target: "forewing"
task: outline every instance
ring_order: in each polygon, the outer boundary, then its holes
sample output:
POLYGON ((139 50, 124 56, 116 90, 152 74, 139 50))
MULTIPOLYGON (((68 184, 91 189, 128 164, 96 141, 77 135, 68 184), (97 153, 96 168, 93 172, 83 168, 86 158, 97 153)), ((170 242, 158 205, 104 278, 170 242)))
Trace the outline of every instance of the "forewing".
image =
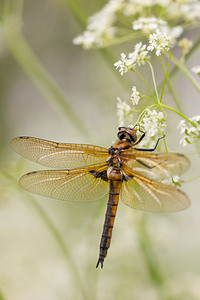
POLYGON ((129 172, 129 176, 127 181, 124 180, 122 184, 121 197, 122 201, 127 205, 135 209, 148 211, 161 212, 168 212, 177 211, 185 209, 190 206, 190 201, 188 197, 185 193, 178 189, 172 186, 166 185, 159 182, 154 181, 144 177, 133 172, 129 172))
POLYGON ((98 164, 89 167, 85 167, 77 169, 67 170, 60 170, 38 171, 29 173, 21 177, 19 182, 21 187, 30 192, 40 195, 63 200, 82 202, 86 202, 95 201, 101 198, 108 193, 107 172, 107 164, 98 164))
POLYGON ((150 179, 158 181, 168 178, 172 178, 176 175, 180 175, 189 169, 190 163, 189 159, 185 156, 181 154, 176 153, 162 154, 155 154, 147 152, 135 150, 133 150, 126 153, 122 154, 122 158, 126 157, 125 164, 135 172, 150 179))
POLYGON ((16 137, 11 142, 11 146, 17 153, 30 160, 44 166, 56 168, 71 168, 99 163, 105 161, 109 155, 106 148, 91 145, 83 144, 74 144, 58 143, 36 138, 30 137, 16 137))

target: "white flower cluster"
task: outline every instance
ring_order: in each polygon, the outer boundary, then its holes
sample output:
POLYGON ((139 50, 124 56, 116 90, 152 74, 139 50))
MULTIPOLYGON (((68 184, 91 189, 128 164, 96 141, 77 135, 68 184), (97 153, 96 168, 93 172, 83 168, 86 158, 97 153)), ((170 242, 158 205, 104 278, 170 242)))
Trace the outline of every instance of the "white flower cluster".
POLYGON ((133 86, 132 89, 132 93, 130 97, 131 100, 133 105, 135 106, 136 104, 137 106, 141 97, 140 93, 137 91, 136 86, 133 86))
MULTIPOLYGON (((200 4, 199 0, 176 0, 178 1, 170 0, 109 0, 107 4, 103 8, 88 19, 88 25, 83 34, 74 39, 74 44, 82 44, 84 48, 100 47, 108 45, 110 41, 117 37, 121 37, 120 24, 118 21, 118 17, 123 16, 121 18, 128 17, 133 20, 132 25, 133 30, 140 30, 146 34, 153 33, 158 29, 163 33, 167 34, 172 45, 175 43, 177 38, 182 34, 183 30, 182 24, 186 21, 186 27, 193 25, 197 27, 200 20, 200 4), (156 17, 162 15, 163 19, 156 17), (145 12, 145 18, 144 15, 144 10, 145 12)), ((129 26, 128 21, 127 24, 129 26)))
POLYGON ((200 141, 200 114, 189 119, 192 123, 193 121, 193 126, 191 123, 184 121, 186 120, 181 120, 179 124, 178 125, 179 130, 180 128, 180 133, 184 135, 183 136, 180 141, 180 144, 183 146, 187 146, 185 145, 190 144, 198 141, 199 139, 200 141))
POLYGON ((149 39, 149 47, 148 45, 147 50, 152 51, 155 49, 156 50, 156 54, 158 57, 161 53, 161 52, 165 50, 168 51, 170 46, 169 43, 169 38, 166 33, 161 33, 157 28, 156 33, 150 34, 149 39))
POLYGON ((138 66, 143 65, 148 58, 147 56, 148 52, 146 49, 147 46, 146 45, 142 45, 142 42, 140 42, 135 45, 134 51, 128 54, 128 58, 125 53, 121 53, 121 60, 117 61, 114 65, 116 68, 117 70, 119 67, 119 71, 121 75, 122 75, 130 70, 133 70, 138 64, 138 66))
POLYGON ((91 48, 91 47, 95 46, 100 47, 105 45, 107 41, 112 39, 115 35, 115 27, 113 27, 113 24, 116 18, 116 12, 121 9, 123 0, 110 0, 99 12, 88 18, 88 25, 86 29, 83 33, 83 34, 77 37, 73 40, 73 43, 77 45, 82 44, 85 49, 91 48))
MULTIPOLYGON (((133 126, 129 124, 132 123, 133 116, 134 112, 134 107, 132 107, 124 101, 122 101, 118 96, 117 101, 117 114, 119 126, 124 126, 125 123, 130 125, 131 126, 133 126)), ((135 86, 133 86, 132 89, 132 93, 130 96, 131 102, 132 100, 132 105, 135 106, 138 104, 141 97, 140 93, 138 92, 135 86)))
POLYGON ((134 51, 128 54, 128 58, 125 53, 121 53, 121 59, 115 63, 114 64, 117 70, 118 68, 121 75, 122 75, 130 70, 134 70, 137 64, 139 66, 146 64, 145 63, 149 57, 147 56, 148 52, 148 50, 151 51, 156 50, 156 55, 159 56, 164 50, 168 51, 170 46, 169 40, 168 36, 164 33, 162 33, 158 30, 156 30, 156 33, 150 34, 149 39, 149 45, 142 44, 142 42, 137 43, 135 46, 134 51))
POLYGON ((142 17, 133 22, 133 30, 140 30, 146 34, 155 33, 157 29, 158 31, 159 29, 160 34, 164 36, 167 36, 171 46, 175 43, 176 39, 182 34, 183 30, 184 29, 180 26, 175 26, 171 28, 166 21, 160 18, 153 17, 147 18, 142 17))
POLYGON ((166 128, 165 119, 163 112, 158 112, 155 110, 146 109, 145 115, 144 116, 141 122, 141 125, 145 132, 146 132, 146 136, 150 138, 160 135, 162 135, 162 133, 165 129, 166 128))
POLYGON ((153 17, 147 18, 141 17, 134 21, 133 24, 133 30, 141 30, 145 33, 149 33, 156 30, 163 26, 166 26, 167 24, 167 22, 159 18, 153 17))
POLYGON ((183 16, 186 20, 191 22, 195 22, 200 20, 200 4, 199 0, 188 0, 184 1, 179 1, 182 2, 180 8, 181 12, 183 16))
POLYGON ((117 101, 117 114, 119 126, 124 126, 125 122, 127 122, 131 121, 133 111, 130 106, 131 105, 129 105, 124 101, 122 101, 118 96, 117 101))

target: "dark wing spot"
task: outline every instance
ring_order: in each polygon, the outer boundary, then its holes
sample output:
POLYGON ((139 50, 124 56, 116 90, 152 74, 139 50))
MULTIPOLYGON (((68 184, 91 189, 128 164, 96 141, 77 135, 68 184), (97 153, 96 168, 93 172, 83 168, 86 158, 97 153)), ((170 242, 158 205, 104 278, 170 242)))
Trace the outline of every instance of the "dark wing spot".
POLYGON ((33 171, 26 174, 27 175, 31 175, 37 173, 37 171, 33 171))
POLYGON ((99 178, 105 181, 108 181, 107 175, 107 171, 105 170, 101 172, 97 172, 92 170, 91 172, 90 170, 90 174, 94 176, 95 178, 99 178))
POLYGON ((153 166, 150 166, 146 164, 138 159, 136 161, 145 167, 151 169, 155 168, 158 164, 159 165, 159 162, 157 165, 153 166))
POLYGON ((21 136, 18 138, 23 139, 29 139, 29 137, 27 136, 21 136))

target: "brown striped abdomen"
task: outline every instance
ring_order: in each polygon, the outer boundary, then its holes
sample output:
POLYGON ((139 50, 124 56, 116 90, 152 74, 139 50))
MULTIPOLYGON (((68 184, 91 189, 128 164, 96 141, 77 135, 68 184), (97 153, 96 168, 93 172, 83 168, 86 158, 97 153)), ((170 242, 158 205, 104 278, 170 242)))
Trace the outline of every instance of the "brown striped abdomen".
POLYGON ((122 176, 120 171, 121 170, 113 168, 115 169, 112 169, 108 176, 109 190, 109 197, 107 205, 107 207, 103 229, 102 237, 101 238, 100 247, 99 258, 97 263, 96 268, 101 264, 101 268, 103 268, 103 263, 105 258, 107 254, 108 249, 110 246, 111 239, 113 227, 117 209, 119 199, 119 195, 122 181, 122 176))

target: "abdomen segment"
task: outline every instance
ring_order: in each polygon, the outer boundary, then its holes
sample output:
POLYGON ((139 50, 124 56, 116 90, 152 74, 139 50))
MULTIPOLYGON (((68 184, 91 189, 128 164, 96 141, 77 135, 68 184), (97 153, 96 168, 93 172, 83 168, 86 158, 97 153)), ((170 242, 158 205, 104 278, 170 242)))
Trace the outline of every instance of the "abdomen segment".
POLYGON ((113 227, 117 209, 119 199, 119 195, 122 181, 122 177, 119 169, 113 169, 110 173, 108 177, 109 187, 109 197, 107 205, 107 207, 103 229, 102 237, 101 238, 100 247, 99 258, 96 267, 97 268, 100 264, 102 269, 103 267, 103 263, 110 245, 113 227))

